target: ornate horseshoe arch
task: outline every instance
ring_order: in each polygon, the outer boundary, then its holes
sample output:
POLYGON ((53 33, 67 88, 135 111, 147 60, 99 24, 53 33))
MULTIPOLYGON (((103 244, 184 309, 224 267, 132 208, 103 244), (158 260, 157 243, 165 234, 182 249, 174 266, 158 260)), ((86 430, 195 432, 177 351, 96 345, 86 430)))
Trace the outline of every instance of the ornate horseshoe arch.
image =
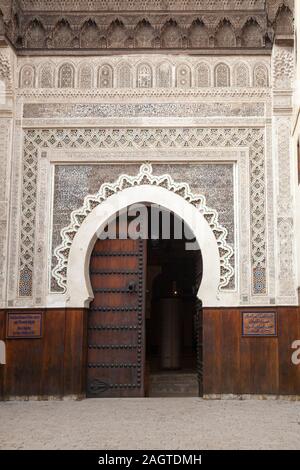
POLYGON ((153 176, 151 164, 142 164, 137 176, 122 175, 113 183, 104 183, 96 194, 86 196, 82 207, 72 212, 70 224, 61 231, 62 242, 54 251, 57 262, 51 273, 66 295, 68 305, 72 307, 80 307, 88 305, 93 296, 89 280, 88 268, 90 255, 99 231, 103 228, 108 219, 117 212, 134 203, 143 202, 158 204, 173 212, 186 222, 194 234, 202 252, 203 264, 203 279, 197 296, 207 305, 215 305, 219 291, 226 287, 234 274, 234 270, 230 263, 233 251, 227 242, 227 229, 219 223, 217 211, 208 207, 204 195, 193 194, 188 184, 181 182, 175 182, 170 175, 153 176))

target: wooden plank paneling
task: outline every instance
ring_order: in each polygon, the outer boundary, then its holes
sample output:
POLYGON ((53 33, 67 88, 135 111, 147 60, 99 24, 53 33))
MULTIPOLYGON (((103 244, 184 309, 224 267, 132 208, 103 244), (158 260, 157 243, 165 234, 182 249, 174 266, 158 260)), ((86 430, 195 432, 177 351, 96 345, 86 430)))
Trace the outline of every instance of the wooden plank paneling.
POLYGON ((87 311, 83 309, 67 309, 65 320, 66 325, 65 329, 66 333, 65 338, 64 365, 64 396, 72 395, 83 396, 85 395, 86 378, 86 363, 87 341, 87 311))
POLYGON ((222 354, 221 347, 221 341, 219 340, 221 332, 221 317, 218 310, 209 309, 204 309, 203 312, 203 382, 203 393, 221 393, 215 390, 220 390, 222 382, 221 379, 222 362, 221 355, 222 354))
MULTIPOLYGON (((278 355, 277 338, 251 337, 242 337, 242 331, 239 342, 240 346, 240 352, 239 356, 240 364, 240 394, 276 394, 278 389, 278 355)), ((242 326, 242 319, 241 317, 243 310, 236 309, 237 320, 242 326)), ((264 309, 247 308, 246 311, 263 311, 264 309)))
POLYGON ((235 308, 213 309, 204 309, 203 322, 204 383, 204 394, 278 394, 300 395, 300 366, 296 366, 291 363, 291 345, 293 341, 300 338, 300 311, 298 307, 285 307, 266 309, 257 307, 244 309, 235 308), (271 310, 277 311, 278 317, 278 337, 242 337, 241 330, 241 311, 269 311, 271 310))
MULTIPOLYGON (((2 397, 36 397, 45 398, 54 396, 59 398, 65 395, 75 395, 82 396, 84 391, 86 360, 85 354, 86 342, 86 330, 84 309, 73 310, 57 309, 48 309, 43 312, 44 325, 42 338, 36 339, 6 339, 7 357, 7 363, 1 371, 3 386, 2 397)), ((4 320, 7 312, 1 312, 0 317, 0 335, 5 338, 4 320)))
POLYGON ((43 319, 44 325, 42 338, 38 339, 10 339, 6 340, 7 350, 7 361, 4 386, 6 396, 12 397, 25 396, 23 397, 36 396, 61 396, 62 392, 62 377, 64 338, 64 310, 49 310, 43 312, 43 319))
POLYGON ((221 344, 221 365, 219 361, 221 368, 221 383, 222 393, 226 394, 230 394, 232 389, 235 387, 236 377, 239 377, 240 369, 240 362, 239 358, 240 354, 240 323, 235 320, 236 312, 231 310, 226 310, 220 315, 221 321, 221 336, 220 340, 221 344))
MULTIPOLYGON (((242 338, 241 341, 248 340, 250 344, 250 376, 249 391, 246 393, 255 394, 274 394, 278 393, 278 348, 277 346, 278 342, 277 338, 253 337, 255 338, 242 338)), ((241 363, 242 365, 245 357, 241 357, 241 363)))
MULTIPOLYGON (((4 310, 0 310, 0 340, 5 340, 5 312, 4 310)), ((5 366, 0 364, 0 400, 3 399, 4 393, 4 382, 5 366)))
POLYGON ((292 364, 291 358, 293 351, 291 348, 292 343, 296 340, 300 340, 300 308, 296 309, 293 307, 280 307, 278 310, 278 326, 280 334, 278 339, 279 343, 278 345, 279 353, 279 386, 281 394, 300 394, 300 365, 296 365, 292 364))
MULTIPOLYGON (((236 388, 238 394, 246 394, 250 393, 251 377, 251 342, 252 338, 243 338, 242 342, 239 336, 239 378, 238 385, 236 388)), ((241 328, 240 312, 238 312, 238 316, 240 320, 239 323, 241 328)))
POLYGON ((55 396, 62 397, 63 395, 64 352, 65 332, 65 310, 63 309, 53 310, 49 310, 45 312, 44 329, 44 335, 42 345, 41 372, 41 376, 38 395, 43 396, 55 396))
POLYGON ((5 367, 5 383, 4 381, 5 395, 8 397, 25 396, 36 396, 40 394, 40 384, 42 375, 43 363, 43 339, 38 339, 32 340, 26 339, 6 340, 7 359, 7 363, 5 367))
MULTIPOLYGON (((300 338, 300 309, 296 307, 276 307, 278 318, 278 338, 266 338, 260 337, 250 338, 241 336, 241 311, 261 311, 265 309, 248 309, 231 308, 219 309, 203 309, 203 328, 204 394, 253 394, 300 395, 300 366, 292 364, 291 357, 293 352, 291 348, 292 342, 300 338)), ((82 309, 50 309, 44 311, 44 333, 42 339, 26 339, 6 340, 5 335, 6 311, 0 311, 0 338, 6 341, 7 355, 7 364, 0 367, 0 399, 18 396, 38 396, 42 398, 54 396, 74 395, 79 396, 85 395, 87 330, 87 312, 82 309)))

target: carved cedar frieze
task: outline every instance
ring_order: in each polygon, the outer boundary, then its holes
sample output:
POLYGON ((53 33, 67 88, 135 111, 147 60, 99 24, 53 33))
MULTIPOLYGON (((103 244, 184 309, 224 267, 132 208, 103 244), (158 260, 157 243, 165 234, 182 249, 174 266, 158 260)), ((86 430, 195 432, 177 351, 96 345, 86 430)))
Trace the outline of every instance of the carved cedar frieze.
POLYGON ((116 1, 108 1, 102 2, 98 0, 86 1, 25 1, 14 5, 14 12, 4 17, 4 28, 7 35, 18 50, 28 49, 32 51, 44 49, 58 50, 81 49, 93 50, 120 49, 136 49, 140 50, 163 49, 204 49, 215 48, 230 49, 238 47, 255 48, 271 48, 275 34, 293 36, 293 0, 251 1, 199 0, 189 1, 169 0, 165 2, 155 1, 132 2, 116 1))

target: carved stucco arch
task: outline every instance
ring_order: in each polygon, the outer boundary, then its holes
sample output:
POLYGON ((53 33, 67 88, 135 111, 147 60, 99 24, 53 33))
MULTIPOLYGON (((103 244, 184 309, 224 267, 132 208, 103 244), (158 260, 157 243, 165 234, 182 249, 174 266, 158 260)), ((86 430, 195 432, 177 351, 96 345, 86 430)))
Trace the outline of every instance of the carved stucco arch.
POLYGON ((61 231, 62 243, 55 249, 54 253, 58 261, 51 273, 59 285, 63 288, 67 298, 67 307, 88 307, 90 302, 93 298, 93 292, 90 284, 89 267, 90 256, 99 232, 103 230, 107 222, 113 215, 131 205, 143 202, 157 204, 169 210, 185 221, 194 234, 202 253, 203 269, 203 278, 198 292, 198 296, 205 306, 214 306, 218 304, 220 290, 227 285, 234 274, 230 261, 233 251, 226 241, 228 230, 219 224, 217 211, 207 207, 205 197, 201 195, 196 195, 192 193, 188 184, 175 182, 170 175, 153 176, 151 164, 142 164, 137 176, 121 175, 115 183, 104 183, 97 194, 87 196, 82 207, 71 214, 71 224, 61 231))

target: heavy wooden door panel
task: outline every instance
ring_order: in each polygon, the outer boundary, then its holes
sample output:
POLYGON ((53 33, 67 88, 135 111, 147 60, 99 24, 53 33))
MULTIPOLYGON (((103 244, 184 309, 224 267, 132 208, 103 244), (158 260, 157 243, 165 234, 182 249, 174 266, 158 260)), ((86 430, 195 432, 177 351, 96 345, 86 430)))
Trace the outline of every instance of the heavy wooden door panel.
POLYGON ((87 377, 87 397, 117 397, 144 396, 144 354, 145 314, 144 309, 146 254, 145 240, 118 240, 97 240, 91 258, 90 268, 91 282, 95 296, 90 308, 88 324, 88 354, 87 377))

